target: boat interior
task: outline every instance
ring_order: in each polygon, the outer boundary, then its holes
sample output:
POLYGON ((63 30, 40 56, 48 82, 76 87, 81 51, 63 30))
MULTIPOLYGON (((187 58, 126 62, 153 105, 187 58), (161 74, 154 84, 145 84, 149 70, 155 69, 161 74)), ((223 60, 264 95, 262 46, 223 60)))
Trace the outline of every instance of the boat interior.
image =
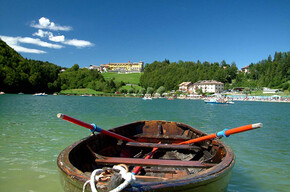
POLYGON ((206 134, 185 124, 181 123, 162 121, 140 121, 125 125, 112 129, 111 131, 129 138, 137 142, 130 142, 119 140, 103 134, 95 134, 83 140, 79 143, 73 146, 69 154, 69 162, 81 172, 89 176, 93 170, 106 167, 111 167, 118 164, 126 164, 131 172, 135 166, 142 166, 141 170, 136 176, 136 182, 155 182, 167 180, 178 179, 196 174, 204 170, 208 169, 221 162, 226 155, 226 151, 223 143, 218 140, 210 140, 188 145, 178 145, 178 143, 205 135, 206 134), (158 148, 151 158, 145 159, 151 153, 153 148, 158 148))

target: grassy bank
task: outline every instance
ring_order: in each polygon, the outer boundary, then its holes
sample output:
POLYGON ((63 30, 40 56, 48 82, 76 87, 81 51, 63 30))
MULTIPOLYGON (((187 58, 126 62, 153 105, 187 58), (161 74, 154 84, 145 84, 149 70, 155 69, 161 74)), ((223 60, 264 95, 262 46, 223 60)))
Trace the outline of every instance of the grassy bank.
POLYGON ((126 86, 122 86, 122 88, 128 90, 132 88, 135 90, 137 90, 138 88, 138 90, 142 88, 143 87, 141 87, 137 85, 124 85, 126 86))
POLYGON ((122 81, 127 84, 134 84, 138 85, 140 82, 140 78, 142 74, 143 73, 133 73, 125 74, 113 73, 107 72, 109 73, 102 73, 103 77, 104 75, 105 80, 109 80, 113 79, 116 82, 120 82, 122 81))
POLYGON ((83 89, 72 89, 59 91, 61 92, 58 94, 67 95, 92 95, 103 94, 103 92, 96 91, 92 89, 85 88, 83 89))
POLYGON ((58 93, 61 95, 85 95, 102 96, 119 97, 142 97, 142 95, 125 94, 119 93, 121 94, 110 93, 106 93, 86 88, 82 88, 84 89, 75 89, 63 90, 60 92, 58 93))

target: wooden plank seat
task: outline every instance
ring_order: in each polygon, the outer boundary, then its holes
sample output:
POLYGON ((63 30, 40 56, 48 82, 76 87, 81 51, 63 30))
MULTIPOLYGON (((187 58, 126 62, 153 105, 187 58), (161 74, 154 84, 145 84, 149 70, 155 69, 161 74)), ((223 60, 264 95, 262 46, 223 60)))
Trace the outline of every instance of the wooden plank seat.
POLYGON ((157 143, 159 142, 164 143, 179 143, 188 140, 189 138, 185 136, 175 135, 166 135, 146 134, 142 133, 133 136, 133 140, 136 140, 138 142, 157 143))
POLYGON ((143 133, 135 135, 132 137, 137 138, 142 138, 157 139, 161 139, 176 140, 188 140, 189 138, 185 136, 180 135, 168 136, 170 135, 156 134, 158 135, 154 134, 146 134, 143 133))
POLYGON ((168 178, 162 177, 151 176, 139 175, 135 175, 136 179, 139 180, 150 182, 152 182, 156 181, 154 182, 159 181, 164 181, 168 180, 168 178))
POLYGON ((197 146, 185 145, 168 144, 149 143, 141 143, 133 142, 129 142, 124 145, 132 147, 153 148, 166 149, 179 150, 181 149, 186 150, 200 150, 201 148, 197 146))
POLYGON ((170 167, 189 168, 208 168, 213 166, 216 164, 203 163, 199 161, 191 161, 173 160, 153 159, 132 158, 131 158, 111 157, 104 157, 99 159, 95 159, 95 162, 101 164, 109 165, 116 164, 123 164, 135 166, 149 166, 154 167, 152 166, 163 167, 170 167))

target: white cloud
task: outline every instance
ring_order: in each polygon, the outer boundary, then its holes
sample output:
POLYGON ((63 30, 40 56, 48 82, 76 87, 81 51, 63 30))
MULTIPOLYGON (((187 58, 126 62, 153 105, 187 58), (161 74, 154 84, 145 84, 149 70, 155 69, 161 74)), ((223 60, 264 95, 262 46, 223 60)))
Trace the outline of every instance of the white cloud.
POLYGON ((0 38, 4 41, 11 47, 16 51, 18 52, 29 53, 42 54, 47 52, 41 50, 35 49, 26 48, 19 45, 18 37, 12 37, 4 36, 0 36, 0 38))
POLYGON ((31 35, 36 36, 42 38, 46 38, 51 41, 55 43, 50 43, 43 41, 42 40, 38 38, 26 37, 19 37, 1 36, 0 34, 0 38, 7 43, 7 44, 18 52, 29 53, 31 53, 42 54, 47 52, 42 50, 37 49, 33 49, 24 47, 20 44, 31 44, 43 47, 56 49, 60 49, 64 47, 65 46, 56 43, 62 43, 62 44, 67 45, 74 46, 78 48, 81 48, 94 46, 94 44, 90 42, 85 40, 71 39, 65 39, 67 38, 63 35, 59 34, 58 35, 54 35, 51 31, 68 31, 72 30, 72 27, 68 26, 63 26, 56 24, 48 19, 49 18, 41 17, 38 21, 38 22, 33 21, 30 26, 38 29, 39 30, 31 35))
POLYGON ((50 41, 57 42, 61 42, 65 41, 65 37, 64 35, 54 36, 52 32, 46 31, 42 31, 44 30, 39 29, 37 33, 36 31, 33 35, 34 36, 38 36, 42 38, 47 37, 48 37, 50 41))
POLYGON ((35 49, 26 48, 18 45, 10 45, 10 47, 12 47, 15 51, 24 53, 28 53, 43 54, 48 52, 46 52, 41 50, 35 49))
POLYGON ((67 40, 62 43, 73 46, 80 48, 89 47, 94 45, 94 44, 88 41, 75 39, 70 39, 72 40, 67 40))
POLYGON ((47 52, 41 50, 35 49, 26 48, 18 44, 22 43, 31 44, 43 47, 51 48, 56 49, 60 49, 64 47, 61 45, 44 42, 37 38, 23 37, 14 37, 4 36, 0 36, 1 39, 7 43, 7 44, 18 52, 31 53, 38 53, 36 54, 45 53, 47 52))
POLYGON ((51 35, 53 36, 49 36, 49 40, 55 42, 64 42, 65 40, 65 39, 64 35, 56 36, 55 36, 51 35))
POLYGON ((44 47, 58 49, 63 48, 63 46, 61 45, 49 43, 42 41, 39 39, 38 38, 36 39, 28 37, 16 37, 19 42, 21 43, 25 43, 32 44, 44 47))
POLYGON ((50 24, 54 25, 53 21, 51 24, 50 20, 44 17, 43 17, 39 19, 39 24, 44 27, 48 27, 50 24))
POLYGON ((32 35, 34 36, 38 36, 42 38, 48 37, 49 40, 55 42, 60 42, 64 44, 74 46, 80 48, 88 47, 93 46, 93 43, 89 42, 89 41, 74 39, 70 39, 66 40, 64 35, 60 35, 56 36, 51 32, 47 31, 43 31, 42 29, 37 29, 39 30, 32 35))
POLYGON ((38 31, 33 34, 33 36, 38 36, 42 38, 48 36, 49 36, 49 35, 51 32, 41 30, 40 28, 38 31))
POLYGON ((36 24, 34 20, 31 24, 31 28, 32 27, 40 29, 47 29, 55 31, 68 31, 72 30, 72 27, 68 26, 64 26, 58 25, 53 22, 51 22, 48 18, 42 17, 38 20, 38 24, 37 22, 36 24))

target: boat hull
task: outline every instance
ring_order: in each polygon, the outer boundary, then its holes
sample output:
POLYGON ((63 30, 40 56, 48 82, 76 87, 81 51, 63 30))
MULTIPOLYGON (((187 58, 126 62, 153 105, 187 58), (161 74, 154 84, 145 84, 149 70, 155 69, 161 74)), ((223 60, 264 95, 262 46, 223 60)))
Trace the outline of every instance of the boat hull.
POLYGON ((210 104, 234 104, 234 102, 221 102, 209 101, 205 101, 205 103, 210 104))
MULTIPOLYGON (((223 170, 220 174, 212 176, 211 178, 203 178, 197 179, 193 181, 194 178, 190 179, 190 181, 179 181, 179 183, 165 184, 160 183, 153 186, 134 186, 129 189, 123 191, 137 191, 135 192, 144 191, 151 191, 162 192, 162 191, 166 192, 170 191, 175 192, 223 192, 227 191, 227 187, 230 181, 233 165, 230 165, 227 169, 223 170)), ((81 180, 78 178, 74 178, 73 176, 69 176, 60 170, 60 180, 63 188, 65 192, 81 192, 84 184, 85 180, 81 180)), ((87 185, 85 192, 91 192, 90 188, 87 185)))
MULTIPOLYGON (((231 174, 232 169, 235 163, 235 156, 231 148, 226 145, 222 142, 218 140, 218 143, 225 149, 226 153, 221 162, 214 166, 210 168, 194 174, 179 178, 170 180, 163 181, 149 182, 138 181, 134 182, 131 186, 126 188, 124 191, 182 191, 191 191, 198 192, 205 191, 222 192, 227 190, 227 187, 230 180, 231 174)), ((71 161, 72 156, 71 151, 78 151, 81 145, 86 145, 96 138, 96 136, 91 136, 78 141, 73 144, 62 151, 58 157, 57 162, 60 174, 61 183, 65 192, 78 192, 82 191, 83 186, 86 181, 89 180, 89 175, 75 167, 71 161)), ((126 133, 121 131, 123 131, 121 126, 118 130, 116 127, 114 132, 116 132, 119 134, 126 135, 126 133)), ((87 186, 85 191, 89 192, 91 191, 89 186, 87 186)), ((199 131, 198 134, 205 134, 199 131)), ((130 127, 130 124, 124 126, 130 127)), ((183 124, 184 127, 189 126, 184 124, 183 124)), ((98 136, 103 137, 100 133, 98 136)))
POLYGON ((233 104, 231 103, 224 103, 212 102, 206 102, 204 103, 211 104, 233 104))

